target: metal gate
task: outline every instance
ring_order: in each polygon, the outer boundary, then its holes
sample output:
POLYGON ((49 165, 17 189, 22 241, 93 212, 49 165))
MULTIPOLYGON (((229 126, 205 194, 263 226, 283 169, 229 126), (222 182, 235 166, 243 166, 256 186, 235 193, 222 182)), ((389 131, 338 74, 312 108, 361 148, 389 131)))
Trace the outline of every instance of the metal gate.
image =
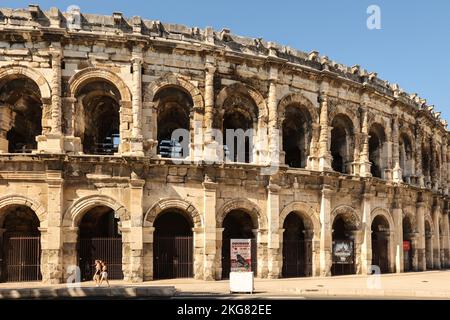
POLYGON ((389 271, 388 258, 388 240, 386 239, 373 239, 372 242, 372 265, 376 265, 379 266, 381 273, 388 273, 389 271))
POLYGON ((6 236, 4 244, 4 253, 6 258, 5 265, 3 269, 6 274, 2 276, 2 279, 8 282, 16 282, 41 281, 40 259, 41 255, 40 236, 6 236))
POLYGON ((154 246, 154 255, 153 259, 154 271, 154 279, 188 278, 193 277, 193 236, 179 236, 177 237, 155 237, 154 246))
POLYGON ((95 260, 101 260, 106 263, 108 270, 108 279, 115 280, 123 279, 122 262, 122 238, 89 238, 79 240, 78 254, 79 258, 79 265, 81 273, 81 281, 92 281, 95 270, 95 260))
POLYGON ((283 277, 299 277, 308 276, 309 265, 312 264, 310 252, 311 252, 311 241, 297 240, 288 240, 283 242, 283 264, 282 273, 283 277))
MULTIPOLYGON (((231 269, 231 252, 230 254, 231 239, 224 239, 222 243, 222 279, 228 279, 231 269)), ((251 239, 251 268, 255 276, 257 275, 257 243, 256 239, 251 239)))

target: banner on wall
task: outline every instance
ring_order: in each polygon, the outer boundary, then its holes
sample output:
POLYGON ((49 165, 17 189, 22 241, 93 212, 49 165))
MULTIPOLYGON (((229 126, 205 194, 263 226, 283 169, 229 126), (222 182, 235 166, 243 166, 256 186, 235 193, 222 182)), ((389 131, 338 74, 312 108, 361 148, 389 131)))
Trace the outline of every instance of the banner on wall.
POLYGON ((247 272, 251 271, 251 239, 231 239, 230 250, 231 268, 231 272, 247 272))
POLYGON ((353 264, 354 256, 353 258, 354 253, 353 246, 353 241, 349 240, 335 240, 337 241, 333 241, 333 263, 338 264, 353 264))

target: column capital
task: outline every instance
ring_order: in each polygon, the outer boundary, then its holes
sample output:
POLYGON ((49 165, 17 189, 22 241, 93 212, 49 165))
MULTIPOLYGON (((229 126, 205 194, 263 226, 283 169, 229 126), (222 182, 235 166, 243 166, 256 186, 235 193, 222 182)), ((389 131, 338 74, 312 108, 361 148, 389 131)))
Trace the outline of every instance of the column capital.
POLYGON ((267 187, 268 191, 271 193, 278 193, 281 189, 281 188, 278 184, 270 183, 269 184, 267 187))
MULTIPOLYGON (((134 64, 132 65, 142 65, 143 63, 143 58, 139 56, 134 56, 131 58, 131 62, 134 64)), ((132 70, 135 72, 136 72, 136 70, 132 70)))
POLYGON ((321 191, 322 195, 326 197, 331 196, 334 191, 334 190, 331 186, 327 185, 323 185, 321 191))

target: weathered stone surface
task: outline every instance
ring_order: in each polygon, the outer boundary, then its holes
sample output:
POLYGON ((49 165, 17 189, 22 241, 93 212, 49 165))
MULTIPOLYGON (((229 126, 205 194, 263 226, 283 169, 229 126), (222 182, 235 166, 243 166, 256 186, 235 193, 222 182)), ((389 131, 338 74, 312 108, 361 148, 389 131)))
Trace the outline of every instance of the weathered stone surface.
MULTIPOLYGON (((154 279, 157 272, 154 242, 158 242, 158 218, 170 213, 181 214, 188 223, 192 254, 189 276, 210 280, 222 278, 223 249, 230 226, 227 217, 235 214, 245 226, 239 236, 256 239, 257 277, 279 278, 286 275, 285 255, 300 238, 305 248, 304 267, 300 275, 315 276, 332 274, 332 242, 340 237, 354 242, 354 272, 367 274, 373 264, 383 264, 383 271, 400 272, 405 270, 402 248, 404 239, 410 242, 412 270, 423 270, 450 266, 450 235, 448 222, 450 166, 449 136, 446 122, 420 96, 407 94, 397 85, 392 85, 358 66, 349 67, 334 62, 316 52, 307 53, 273 43, 236 36, 226 29, 220 32, 131 18, 112 16, 84 15, 79 25, 63 27, 76 13, 43 12, 53 28, 43 25, 26 10, 0 9, 3 16, 11 17, 0 28, 0 231, 9 226, 5 221, 14 208, 30 208, 37 216, 41 238, 40 267, 43 281, 51 283, 67 281, 73 268, 79 265, 78 246, 84 215, 101 215, 104 208, 110 208, 118 223, 122 243, 120 263, 124 279, 135 282, 154 279), (213 129, 253 128, 256 133, 251 139, 254 148, 236 163, 224 157, 224 149, 213 129), (183 152, 184 159, 168 159, 158 154, 158 139, 167 139, 174 126, 187 129, 189 144, 183 152), (10 138, 9 130, 22 128, 15 121, 24 109, 35 117, 27 125, 37 128, 27 141, 31 153, 11 154, 10 145, 24 146, 10 138), (30 42, 17 41, 25 26, 39 30, 30 42), (118 147, 106 150, 102 144, 111 132, 118 135, 118 147), (383 250, 384 261, 373 261, 374 250, 383 250), (33 110, 42 110, 42 115, 35 115, 33 110)), ((53 292, 27 293, 51 296, 53 292)), ((25 293, 11 291, 11 297, 25 293)))

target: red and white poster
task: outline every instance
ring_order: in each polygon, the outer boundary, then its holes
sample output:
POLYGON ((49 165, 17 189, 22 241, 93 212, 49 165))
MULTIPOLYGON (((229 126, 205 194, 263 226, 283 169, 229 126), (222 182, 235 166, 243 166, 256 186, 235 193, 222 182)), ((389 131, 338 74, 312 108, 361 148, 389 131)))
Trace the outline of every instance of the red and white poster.
POLYGON ((251 239, 231 239, 230 249, 231 259, 231 272, 251 271, 251 239))

